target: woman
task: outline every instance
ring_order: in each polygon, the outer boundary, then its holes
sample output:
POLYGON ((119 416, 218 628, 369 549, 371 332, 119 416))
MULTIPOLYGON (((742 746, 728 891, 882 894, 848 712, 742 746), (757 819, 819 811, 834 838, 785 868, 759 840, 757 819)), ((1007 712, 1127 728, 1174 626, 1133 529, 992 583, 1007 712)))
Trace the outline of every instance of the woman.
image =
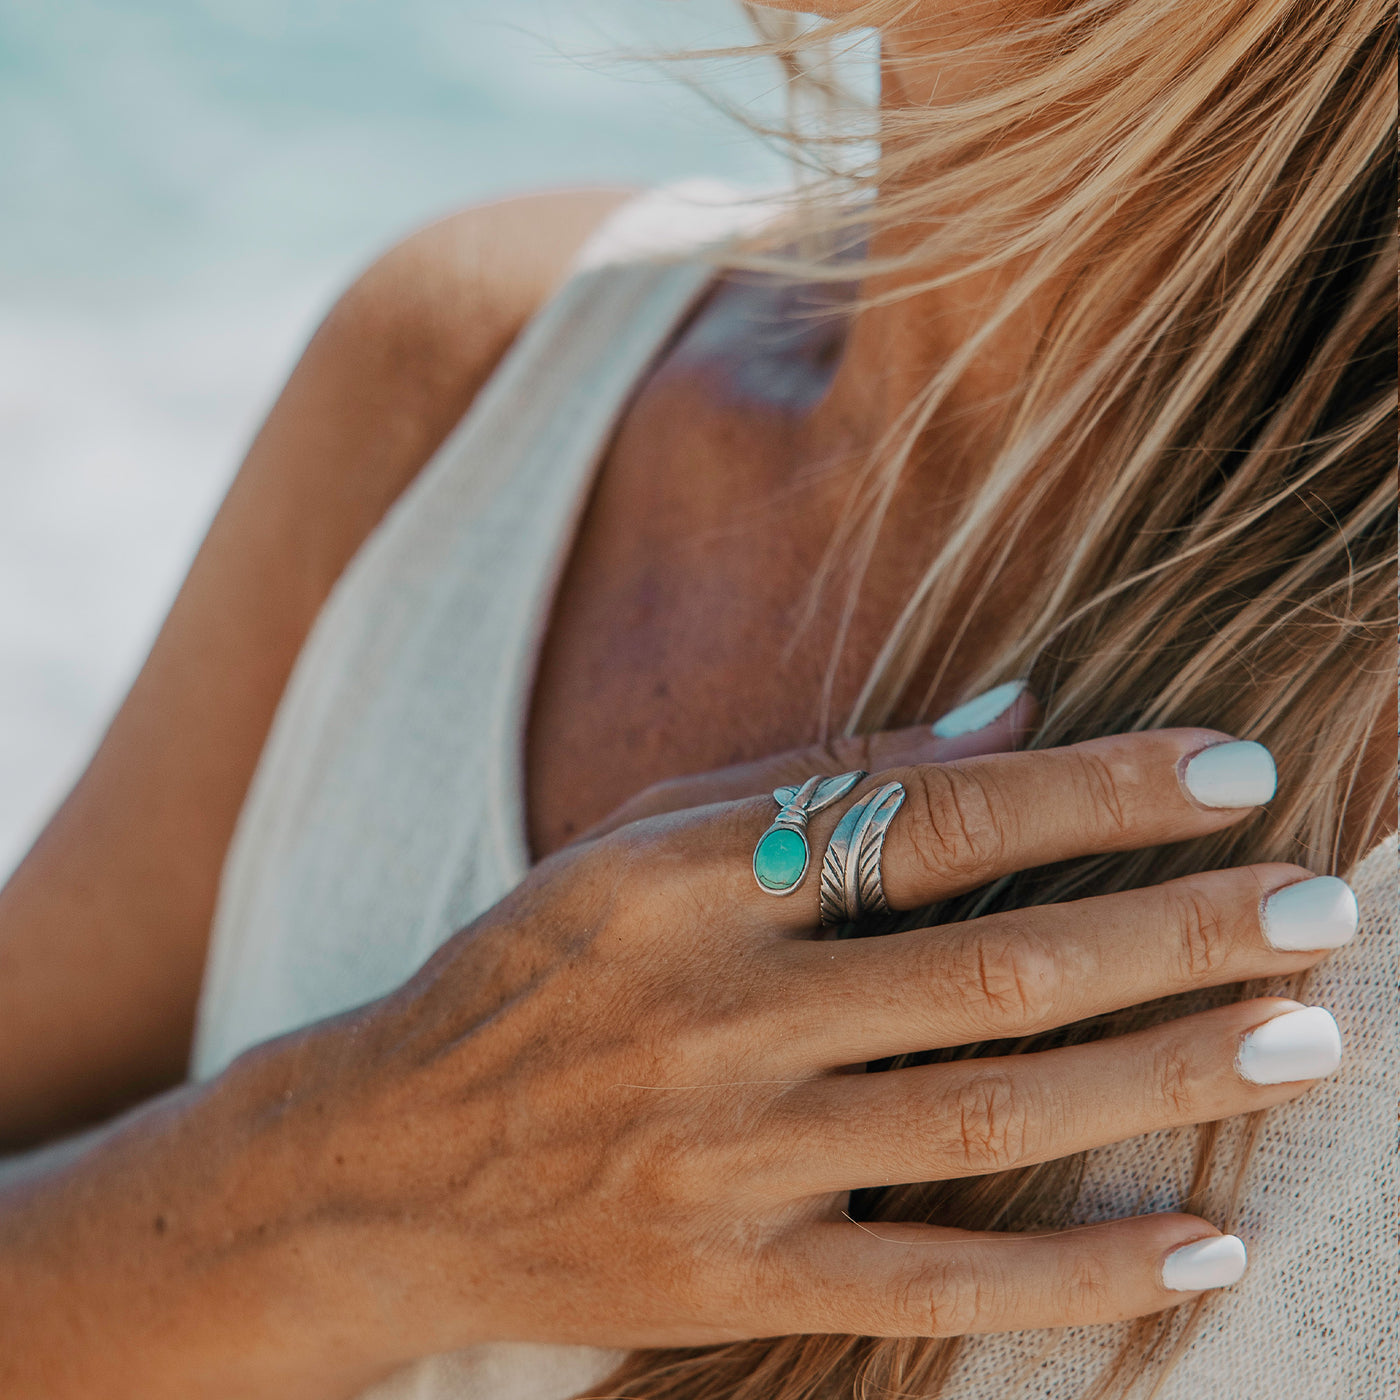
MULTIPOLYGON (((1282 1374, 1309 1397, 1382 1394, 1390 1284, 1372 1276, 1387 1160, 1384 929, 1394 918, 1393 594, 1392 36, 1388 10, 1352 0, 1247 0, 1213 10, 1160 0, 1041 9, 832 3, 833 30, 877 22, 886 54, 875 199, 812 197, 793 214, 588 191, 478 209, 414 237, 364 275, 318 332, 242 469, 143 672, 91 766, 2 896, 0 1122, 12 1146, 39 1143, 195 1076, 78 1145, 22 1159, 0 1201, 0 1368, 6 1395, 827 1397, 871 1394, 1273 1396, 1282 1374), (906 798, 870 850, 880 883, 820 899, 846 814, 895 781, 906 798), (775 871, 760 853, 778 814, 813 872, 775 871), (907 918, 834 942, 822 935, 882 899, 907 918), (820 792, 806 778, 870 772, 820 792), (717 259, 694 248, 741 233, 717 259)), ((806 40, 769 29, 799 85, 806 40)))

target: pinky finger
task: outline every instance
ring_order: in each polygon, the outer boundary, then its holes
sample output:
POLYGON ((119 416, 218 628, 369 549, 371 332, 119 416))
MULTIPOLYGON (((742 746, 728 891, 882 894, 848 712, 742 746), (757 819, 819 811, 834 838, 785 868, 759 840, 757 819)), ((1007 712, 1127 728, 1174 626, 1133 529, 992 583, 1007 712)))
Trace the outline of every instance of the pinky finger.
POLYGON ((1173 1307, 1205 1290, 1234 1284, 1245 1273, 1244 1243, 1192 1215, 1162 1213, 1043 1234, 975 1232, 909 1224, 840 1222, 811 1226, 787 1240, 778 1271, 787 1287, 767 1288, 764 1311, 787 1312, 764 1329, 776 1333, 850 1333, 869 1336, 932 1337, 1113 1322, 1173 1307))

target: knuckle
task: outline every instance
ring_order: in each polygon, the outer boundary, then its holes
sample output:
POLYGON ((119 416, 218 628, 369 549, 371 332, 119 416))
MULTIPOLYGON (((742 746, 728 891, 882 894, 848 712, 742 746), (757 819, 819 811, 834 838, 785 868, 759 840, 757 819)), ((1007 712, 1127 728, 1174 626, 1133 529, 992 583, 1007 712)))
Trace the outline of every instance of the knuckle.
POLYGON ((592 909, 589 920, 599 928, 607 927, 611 936, 628 939, 634 934, 649 942, 659 919, 674 920, 684 913, 684 867, 676 861, 676 853, 662 833, 643 822, 603 837, 580 856, 579 876, 572 901, 580 913, 592 909))
MULTIPOLYGON (((755 1319, 774 1315, 791 1316, 802 1307, 803 1300, 817 1291, 810 1288, 813 1280, 808 1261, 793 1256, 783 1235, 756 1238, 740 1227, 729 1251, 730 1267, 712 1272, 708 1281, 710 1292, 704 1301, 705 1313, 755 1319)), ((839 1328, 835 1306, 820 1310, 821 1319, 833 1332, 839 1328)))
POLYGON ((934 1337, 962 1335, 972 1330, 983 1310, 982 1285, 975 1275, 969 1276, 936 1261, 923 1259, 895 1284, 888 1329, 890 1334, 934 1337))
POLYGON ((634 877, 629 843, 624 834, 614 832, 578 850, 548 858, 549 862, 559 862, 572 902, 593 905, 612 904, 618 892, 634 877))
POLYGON ((954 1165, 961 1174, 980 1175, 1006 1169, 1025 1161, 1032 1141, 1032 1111, 1025 1089, 1003 1073, 978 1074, 956 1092, 952 1106, 949 1125, 954 1165))
POLYGON ((626 827, 602 840, 584 857, 595 878, 605 883, 616 898, 625 901, 642 896, 652 885, 653 860, 657 843, 655 835, 644 826, 626 827))
MULTIPOLYGON (((758 1044, 766 1046, 790 1042, 797 1034, 796 1018, 773 979, 732 951, 722 960, 710 956, 702 986, 684 996, 686 1024, 677 1028, 676 1035, 690 1044, 693 1062, 722 1068, 737 1081, 742 1083, 745 1062, 758 1044)), ((757 1113, 744 1098, 734 1098, 727 1111, 736 1116, 757 1113)), ((762 1113, 748 1128, 756 1133, 765 1120, 762 1113)))
POLYGON ((824 766, 819 770, 833 774, 857 770, 872 772, 878 767, 874 755, 873 736, 868 733, 834 738, 817 747, 814 758, 824 766))
POLYGON ((1228 921, 1219 904, 1198 884, 1189 882, 1175 886, 1170 893, 1170 920, 1176 931, 1182 976, 1190 983, 1202 982, 1216 976, 1229 961, 1232 945, 1228 921))
POLYGON ((1194 1121, 1193 1115, 1195 1102, 1193 1066, 1189 1055, 1181 1044, 1170 1043, 1160 1048, 1156 1053, 1152 1072, 1158 1106, 1165 1120, 1173 1123, 1194 1121))
POLYGON ((1067 1264, 1061 1284, 1066 1321, 1070 1323, 1095 1321, 1113 1311, 1115 1300, 1121 1290, 1104 1261, 1085 1254, 1079 1254, 1067 1264))
POLYGON ((1087 805, 1095 813, 1092 824, 1097 832, 1106 828, 1115 837, 1128 838, 1133 835, 1133 825, 1124 797, 1118 775, 1113 766, 1102 754, 1087 749, 1074 749, 1075 777, 1087 805))
POLYGON ((976 938, 961 972, 963 1001, 980 1007, 994 1026, 1003 1029, 1039 1023, 1052 1013, 1056 1000, 1056 972, 1054 958, 1038 941, 1022 932, 984 934, 976 938))
POLYGON ((934 878, 977 881, 999 869, 1014 841, 1009 809, 981 776, 971 769, 952 765, 925 768, 920 786, 923 805, 924 829, 916 846, 934 878))
POLYGON ((664 779, 647 786, 621 806, 615 814, 614 819, 619 826, 650 817, 675 811, 691 805, 690 798, 695 785, 693 777, 680 777, 664 779))

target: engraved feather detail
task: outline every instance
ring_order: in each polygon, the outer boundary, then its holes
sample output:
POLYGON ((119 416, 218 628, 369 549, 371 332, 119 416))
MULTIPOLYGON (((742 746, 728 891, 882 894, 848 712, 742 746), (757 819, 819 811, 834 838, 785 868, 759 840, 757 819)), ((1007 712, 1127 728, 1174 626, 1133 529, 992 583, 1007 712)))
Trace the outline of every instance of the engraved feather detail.
POLYGON ((883 889, 881 867, 884 838, 893 819, 906 798, 902 784, 893 781, 850 809, 843 817, 823 854, 820 899, 820 921, 827 926, 853 922, 867 915, 887 912, 889 908, 883 889))
POLYGON ((846 881, 845 870, 853 832, 864 810, 865 803, 856 803, 841 819, 828 844, 823 856, 820 892, 820 920, 825 925, 831 926, 849 922, 845 889, 846 881))
POLYGON ((858 882, 860 915, 888 912, 889 906, 884 894, 881 872, 884 837, 895 815, 903 804, 906 795, 902 784, 894 783, 885 787, 868 802, 867 806, 874 809, 858 855, 858 882))
MULTIPOLYGON (((842 816, 822 856, 819 913, 822 924, 829 926, 853 922, 867 914, 888 912, 881 879, 881 856, 885 832, 906 797, 901 783, 891 782, 853 806, 842 816)), ((809 817, 846 796, 868 773, 857 770, 831 777, 814 776, 799 785, 785 785, 772 790, 780 811, 755 848, 755 878, 768 893, 789 894, 802 883, 807 866, 805 831, 809 817), (775 851, 770 858, 764 846, 766 839, 783 830, 795 833, 802 843, 802 871, 794 877, 775 874, 766 868, 786 859, 775 851), (761 850, 765 869, 759 868, 761 850)))
POLYGON ((801 785, 785 785, 774 790, 772 796, 782 809, 796 804, 799 794, 815 785, 814 789, 803 805, 803 809, 809 816, 818 813, 843 797, 868 775, 864 770, 854 770, 837 776, 818 780, 811 780, 801 785))

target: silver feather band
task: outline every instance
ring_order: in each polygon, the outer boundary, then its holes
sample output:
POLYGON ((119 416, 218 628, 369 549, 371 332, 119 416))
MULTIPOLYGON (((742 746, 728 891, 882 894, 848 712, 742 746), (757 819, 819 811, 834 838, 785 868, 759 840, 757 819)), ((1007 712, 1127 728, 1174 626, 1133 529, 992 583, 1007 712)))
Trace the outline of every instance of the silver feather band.
POLYGON ((823 855, 820 894, 820 918, 822 925, 833 926, 855 922, 865 916, 889 911, 883 888, 881 862, 885 836, 907 793, 900 782, 890 782, 853 807, 841 819, 823 855))

